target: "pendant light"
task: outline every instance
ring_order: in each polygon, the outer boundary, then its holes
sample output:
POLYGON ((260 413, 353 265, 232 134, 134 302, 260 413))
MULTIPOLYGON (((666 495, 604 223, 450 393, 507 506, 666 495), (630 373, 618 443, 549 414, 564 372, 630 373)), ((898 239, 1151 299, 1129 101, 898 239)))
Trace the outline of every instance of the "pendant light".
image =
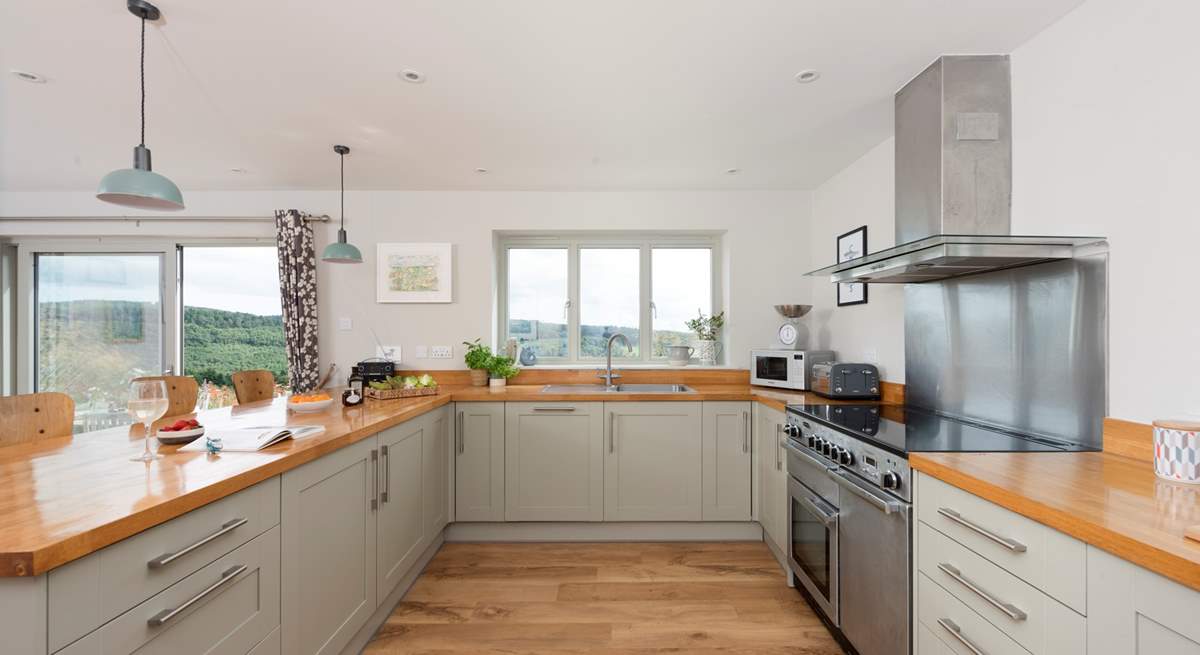
POLYGON ((96 194, 98 199, 118 205, 145 209, 178 210, 184 209, 182 195, 178 187, 169 179, 152 171, 151 152, 145 145, 145 33, 147 20, 157 20, 161 15, 157 7, 144 0, 127 0, 127 9, 141 20, 140 82, 141 94, 141 128, 139 145, 134 148, 133 168, 114 170, 102 178, 96 194))
POLYGON ((334 145, 334 151, 339 155, 340 169, 340 192, 341 222, 336 242, 328 244, 322 252, 322 261, 333 263, 363 263, 362 254, 357 247, 347 242, 347 235, 344 226, 344 196, 345 192, 344 175, 344 157, 350 150, 346 145, 334 145))

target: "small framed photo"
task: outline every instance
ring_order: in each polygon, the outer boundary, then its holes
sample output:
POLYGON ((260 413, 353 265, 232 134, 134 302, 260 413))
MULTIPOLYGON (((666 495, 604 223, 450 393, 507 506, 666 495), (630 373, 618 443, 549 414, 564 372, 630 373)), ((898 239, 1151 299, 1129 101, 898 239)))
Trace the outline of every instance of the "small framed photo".
POLYGON ((379 243, 377 247, 377 303, 452 303, 452 243, 379 243))
MULTIPOLYGON (((867 252, 867 226, 864 225, 837 237, 837 262, 842 263, 865 256, 867 252)), ((857 283, 838 283, 837 288, 837 306, 844 306, 864 304, 868 303, 868 284, 855 282, 857 283)))

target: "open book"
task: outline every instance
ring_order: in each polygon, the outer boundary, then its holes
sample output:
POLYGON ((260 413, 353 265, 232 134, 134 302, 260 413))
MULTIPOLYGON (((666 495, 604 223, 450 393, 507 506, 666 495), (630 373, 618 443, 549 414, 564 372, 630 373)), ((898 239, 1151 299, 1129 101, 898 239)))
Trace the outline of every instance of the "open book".
POLYGON ((316 425, 308 426, 266 426, 214 428, 207 431, 205 435, 180 448, 180 452, 205 452, 207 438, 222 440, 222 452, 255 452, 281 442, 287 439, 318 435, 324 432, 324 427, 316 425))

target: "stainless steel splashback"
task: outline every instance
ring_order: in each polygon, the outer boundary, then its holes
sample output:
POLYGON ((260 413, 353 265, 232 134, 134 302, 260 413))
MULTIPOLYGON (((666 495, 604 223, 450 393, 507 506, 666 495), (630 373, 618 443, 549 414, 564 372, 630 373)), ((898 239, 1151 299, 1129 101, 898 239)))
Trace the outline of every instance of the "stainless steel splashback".
POLYGON ((1092 253, 1070 259, 950 280, 905 286, 906 402, 953 416, 1097 448, 1101 447, 1102 418, 1107 414, 1107 244, 1100 244, 1092 253))

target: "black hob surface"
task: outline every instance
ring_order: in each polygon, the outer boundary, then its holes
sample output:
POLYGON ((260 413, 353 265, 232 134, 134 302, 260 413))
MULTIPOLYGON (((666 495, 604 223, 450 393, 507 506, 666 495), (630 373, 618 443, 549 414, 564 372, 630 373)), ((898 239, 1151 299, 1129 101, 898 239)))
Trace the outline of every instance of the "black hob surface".
POLYGON ((944 416, 922 409, 910 407, 897 408, 888 412, 900 411, 903 415, 903 423, 882 416, 880 406, 872 404, 842 404, 838 405, 788 404, 788 411, 827 425, 845 433, 878 445, 899 454, 914 452, 1065 452, 1091 449, 1075 444, 995 429, 944 416))

